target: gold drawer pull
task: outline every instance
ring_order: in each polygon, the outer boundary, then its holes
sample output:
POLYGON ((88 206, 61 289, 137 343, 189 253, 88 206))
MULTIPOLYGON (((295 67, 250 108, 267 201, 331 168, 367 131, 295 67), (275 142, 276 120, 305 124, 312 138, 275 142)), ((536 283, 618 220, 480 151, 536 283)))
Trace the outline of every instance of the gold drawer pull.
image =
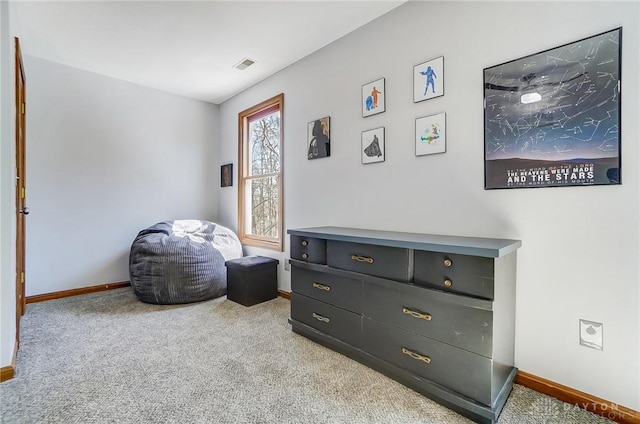
POLYGON ((320 290, 329 291, 331 290, 331 287, 326 285, 320 284, 321 283, 314 282, 313 285, 313 287, 320 290))
POLYGON ((403 313, 411 316, 415 318, 422 319, 429 321, 433 318, 432 317, 431 315, 427 313, 418 312, 405 307, 403 307, 402 310, 403 313))
POLYGON ((446 267, 450 267, 452 266, 452 262, 451 259, 447 258, 444 260, 444 264, 446 267))
POLYGON ((360 262, 365 262, 371 264, 375 263, 374 262, 374 259, 370 257, 361 256, 353 254, 351 257, 352 260, 360 262))
POLYGON ((304 240, 300 243, 304 246, 307 246, 308 245, 308 241, 306 240, 304 240))
POLYGON ((431 360, 429 357, 413 352, 403 347, 402 349, 402 353, 409 356, 414 359, 417 360, 421 361, 427 364, 429 364, 431 360))
POLYGON ((307 253, 303 253, 302 256, 303 259, 307 259, 308 258, 308 254, 307 253))
POLYGON ((448 287, 449 287, 453 284, 451 280, 449 279, 445 279, 444 281, 444 285, 448 287))
POLYGON ((322 322, 328 323, 330 322, 330 318, 314 313, 311 315, 316 319, 322 322))

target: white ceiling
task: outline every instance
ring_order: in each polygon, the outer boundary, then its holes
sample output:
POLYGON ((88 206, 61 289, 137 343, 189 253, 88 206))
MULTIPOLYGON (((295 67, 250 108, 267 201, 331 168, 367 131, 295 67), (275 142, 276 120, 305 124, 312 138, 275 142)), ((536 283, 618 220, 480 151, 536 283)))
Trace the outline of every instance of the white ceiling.
POLYGON ((11 1, 9 13, 11 32, 19 37, 23 54, 205 101, 218 104, 256 83, 400 5, 405 1, 361 1, 53 1, 11 1), (248 57, 257 63, 242 71, 232 68, 235 64, 248 57))

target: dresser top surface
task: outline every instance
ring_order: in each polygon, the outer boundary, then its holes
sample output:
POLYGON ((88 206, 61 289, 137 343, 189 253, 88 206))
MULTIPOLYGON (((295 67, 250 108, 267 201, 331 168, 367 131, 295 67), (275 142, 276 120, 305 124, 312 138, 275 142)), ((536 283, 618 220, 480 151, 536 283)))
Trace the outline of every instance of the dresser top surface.
POLYGON ((519 240, 454 236, 387 231, 365 229, 325 226, 321 227, 290 229, 286 232, 291 235, 311 237, 323 239, 368 244, 450 253, 487 257, 501 257, 513 252, 519 248, 523 243, 519 240))

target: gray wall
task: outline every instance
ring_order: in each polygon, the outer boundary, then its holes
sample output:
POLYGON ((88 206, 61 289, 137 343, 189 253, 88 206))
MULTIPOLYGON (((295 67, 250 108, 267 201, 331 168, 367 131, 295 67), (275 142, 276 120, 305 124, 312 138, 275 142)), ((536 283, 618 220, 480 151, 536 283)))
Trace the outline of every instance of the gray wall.
MULTIPOLYGON (((220 164, 237 161, 237 113, 282 91, 285 95, 284 128, 285 228, 332 225, 431 233, 521 239, 524 243, 518 254, 516 342, 516 365, 522 370, 635 409, 640 409, 640 385, 639 198, 640 194, 638 129, 639 105, 639 4, 635 2, 496 2, 409 2, 220 105, 220 164), (485 191, 483 187, 483 68, 619 27, 624 26, 622 117, 623 150, 622 185, 485 191), (414 118, 443 111, 447 112, 447 152, 441 155, 414 157, 414 118), (415 104, 412 100, 412 66, 440 55, 445 57, 445 96, 415 104), (306 159, 306 122, 331 115, 331 158, 310 161, 306 159), (381 126, 386 127, 386 162, 361 166, 359 149, 361 131, 381 126), (386 77, 387 112, 362 119, 360 101, 361 84, 386 77), (578 320, 582 318, 604 323, 604 351, 598 351, 578 346, 578 320)), ((237 189, 220 189, 219 223, 237 229, 237 189)), ((290 274, 281 268, 289 248, 288 241, 284 255, 253 248, 247 251, 281 258, 280 289, 290 290, 290 274)))
POLYGON ((129 248, 138 231, 159 221, 173 219, 216 219, 219 171, 216 155, 217 122, 218 106, 170 94, 32 57, 25 56, 28 89, 27 160, 27 199, 31 211, 27 225, 27 296, 127 280, 129 248))

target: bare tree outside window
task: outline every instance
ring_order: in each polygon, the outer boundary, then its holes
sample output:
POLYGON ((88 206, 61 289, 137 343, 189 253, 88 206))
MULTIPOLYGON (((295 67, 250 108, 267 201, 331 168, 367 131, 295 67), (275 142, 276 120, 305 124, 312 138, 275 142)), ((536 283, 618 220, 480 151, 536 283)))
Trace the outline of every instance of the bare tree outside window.
POLYGON ((280 112, 276 111, 249 124, 251 171, 251 176, 265 176, 248 181, 251 185, 251 203, 252 209, 251 234, 278 238, 278 206, 279 190, 277 174, 280 168, 280 112))
POLYGON ((281 168, 282 134, 281 117, 283 101, 283 95, 279 95, 239 114, 240 128, 240 151, 239 218, 239 234, 242 242, 246 244, 274 248, 282 250, 282 172, 281 168))

